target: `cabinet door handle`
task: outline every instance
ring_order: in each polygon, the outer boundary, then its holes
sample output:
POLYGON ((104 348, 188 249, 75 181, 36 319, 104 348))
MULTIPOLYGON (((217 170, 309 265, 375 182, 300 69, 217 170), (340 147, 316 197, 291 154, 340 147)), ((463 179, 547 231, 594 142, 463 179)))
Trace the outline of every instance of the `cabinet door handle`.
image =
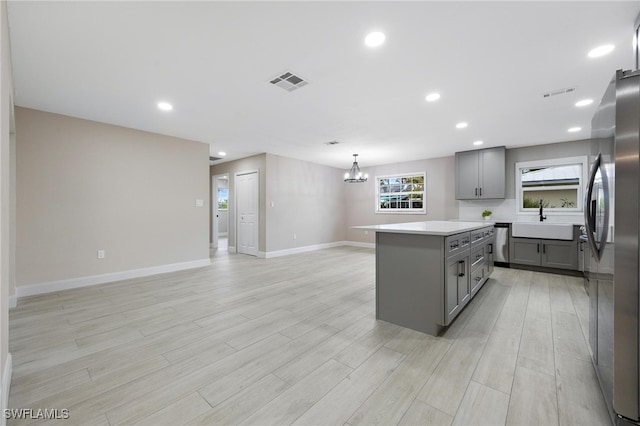
POLYGON ((493 254, 493 244, 488 244, 489 254, 493 254))
POLYGON ((462 260, 458 262, 459 267, 458 276, 461 277, 465 276, 465 260, 462 260), (460 267, 461 265, 461 269, 460 267))
POLYGON ((475 196, 478 196, 478 188, 475 188, 475 196))
POLYGON ((546 252, 546 244, 544 244, 542 245, 543 249, 543 254, 547 253, 546 252))
POLYGON ((537 253, 540 253, 540 245, 538 242, 537 247, 537 253))
POLYGON ((482 196, 482 188, 479 188, 479 195, 482 196))

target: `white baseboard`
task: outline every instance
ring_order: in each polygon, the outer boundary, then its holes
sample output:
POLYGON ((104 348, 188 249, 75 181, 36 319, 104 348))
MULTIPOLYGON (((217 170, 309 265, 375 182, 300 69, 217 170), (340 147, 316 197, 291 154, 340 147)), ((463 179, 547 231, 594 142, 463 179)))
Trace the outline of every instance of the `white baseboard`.
POLYGON ((219 235, 221 237, 227 237, 228 235, 228 233, 226 232, 220 232, 219 235))
POLYGON ((344 241, 344 245, 349 246, 363 248, 368 248, 375 249, 375 243, 360 242, 354 241, 344 241))
POLYGON ((17 294, 15 294, 9 296, 9 308, 13 308, 17 307, 17 294))
POLYGON ((349 241, 340 241, 338 242, 333 242, 299 247, 288 249, 265 252, 258 252, 258 257, 263 258, 271 258, 284 256, 301 253, 323 249, 344 246, 348 246, 368 248, 375 248, 375 243, 369 243, 349 241))
POLYGON ((1 390, 2 393, 1 398, 1 413, 3 414, 0 418, 0 426, 6 426, 6 419, 4 416, 4 410, 8 408, 9 395, 12 376, 12 358, 11 353, 8 353, 4 368, 2 375, 2 379, 1 390))
POLYGON ((17 298, 21 297, 47 293, 76 288, 89 286, 128 279, 144 277, 158 274, 208 266, 212 263, 208 257, 206 259, 162 265, 151 267, 105 274, 81 277, 63 280, 20 286, 16 288, 17 298))

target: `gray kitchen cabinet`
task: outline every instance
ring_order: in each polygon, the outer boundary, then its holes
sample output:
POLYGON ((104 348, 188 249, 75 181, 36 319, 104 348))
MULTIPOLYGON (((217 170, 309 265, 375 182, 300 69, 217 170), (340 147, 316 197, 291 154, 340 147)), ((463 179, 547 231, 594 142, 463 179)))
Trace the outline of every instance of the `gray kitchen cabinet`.
POLYGON ((576 241, 551 240, 543 239, 517 238, 513 237, 510 241, 510 262, 516 264, 547 267, 550 268, 576 270, 578 269, 578 249, 576 241))
POLYGON ((467 249, 466 253, 462 253, 456 256, 449 257, 446 262, 445 289, 445 325, 449 325, 453 319, 457 316, 464 306, 469 302, 471 294, 470 288, 469 269, 469 255, 467 249))
POLYGON ((576 241, 546 240, 542 240, 542 249, 541 266, 562 269, 578 270, 578 249, 576 241))
POLYGON ((494 255, 495 238, 493 238, 487 245, 487 275, 491 275, 492 272, 493 274, 494 268, 494 264, 495 260, 494 255))
POLYGON ((455 153, 456 165, 456 199, 462 200, 475 199, 497 199, 505 197, 505 147, 498 147, 488 149, 460 152, 455 153))
POLYGON ((476 229, 474 224, 468 231, 444 233, 438 230, 433 233, 412 233, 403 227, 402 232, 388 232, 376 231, 376 318, 432 335, 439 335, 456 317, 478 292, 489 277, 488 250, 494 239, 493 226, 484 226, 476 229))
POLYGON ((511 238, 509 247, 510 253, 510 263, 526 265, 540 266, 541 262, 540 253, 540 239, 518 238, 511 238))

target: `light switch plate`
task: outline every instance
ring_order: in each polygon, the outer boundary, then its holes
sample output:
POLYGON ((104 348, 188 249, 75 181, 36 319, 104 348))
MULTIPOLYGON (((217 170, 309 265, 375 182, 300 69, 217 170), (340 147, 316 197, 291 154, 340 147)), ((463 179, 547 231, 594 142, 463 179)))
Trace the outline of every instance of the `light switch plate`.
POLYGON ((198 207, 203 207, 204 205, 204 201, 201 199, 196 199, 195 202, 195 206, 198 207))

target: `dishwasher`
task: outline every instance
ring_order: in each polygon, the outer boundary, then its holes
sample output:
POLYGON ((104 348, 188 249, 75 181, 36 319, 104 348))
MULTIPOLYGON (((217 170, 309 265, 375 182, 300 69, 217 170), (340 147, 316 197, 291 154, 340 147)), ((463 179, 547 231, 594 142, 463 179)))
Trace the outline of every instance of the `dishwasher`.
POLYGON ((495 223, 494 227, 495 241, 495 246, 494 265, 504 267, 509 267, 509 231, 510 223, 495 223))

